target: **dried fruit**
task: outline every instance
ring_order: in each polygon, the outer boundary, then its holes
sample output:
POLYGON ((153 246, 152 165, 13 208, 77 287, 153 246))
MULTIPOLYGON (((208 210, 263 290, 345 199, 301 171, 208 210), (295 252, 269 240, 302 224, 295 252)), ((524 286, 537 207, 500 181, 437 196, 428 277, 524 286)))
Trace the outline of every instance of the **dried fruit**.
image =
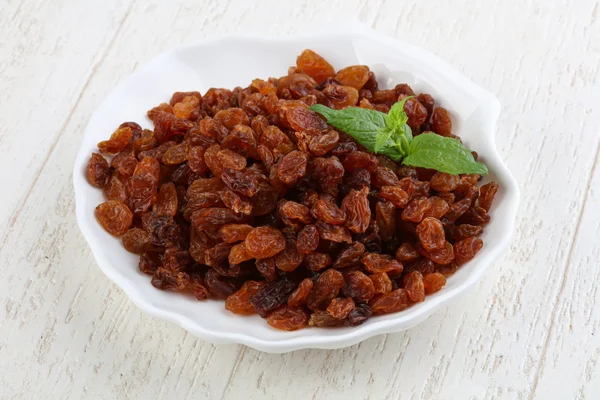
POLYGON ((459 266, 474 258, 477 252, 483 247, 483 242, 480 238, 470 237, 463 240, 459 241, 454 244, 454 257, 456 262, 459 266))
POLYGON ((335 318, 340 319, 345 319, 350 312, 355 308, 355 302, 350 298, 334 298, 331 302, 326 311, 335 318))
POLYGON ((245 239, 246 251, 252 258, 261 259, 272 257, 286 248, 286 240, 282 233, 278 230, 269 226, 261 226, 263 227, 258 227, 249 232, 245 239))
POLYGON ((489 212, 493 201, 493 199, 497 192, 499 188, 498 184, 495 182, 490 182, 480 187, 480 194, 478 199, 480 207, 489 212))
POLYGON ((125 234, 131 225, 133 220, 133 214, 125 204, 119 201, 114 200, 110 200, 103 203, 96 207, 95 214, 97 219, 106 231, 113 235, 118 236, 125 234))
POLYGON ((344 286, 344 279, 342 274, 338 271, 334 269, 328 269, 318 277, 307 299, 307 306, 313 310, 324 309, 329 306, 332 299, 336 297, 339 292, 344 286))
POLYGON ((256 312, 253 306, 250 302, 250 298, 266 285, 264 282, 250 281, 246 281, 239 290, 227 297, 225 304, 226 309, 236 314, 245 315, 250 315, 256 313, 256 312))
POLYGON ((136 228, 132 228, 125 233, 122 238, 123 245, 127 251, 136 254, 142 254, 148 247, 150 243, 150 237, 148 233, 144 229, 136 228))
POLYGON ((319 243, 319 233, 317 227, 314 225, 307 225, 302 228, 298 234, 297 239, 297 249, 300 253, 307 254, 311 253, 317 250, 319 243))
POLYGON ((382 272, 398 274, 402 272, 403 268, 402 264, 397 261, 390 256, 386 254, 378 254, 369 252, 363 255, 360 260, 364 265, 366 270, 371 273, 378 273, 382 272))
POLYGON ((284 304, 291 293, 295 288, 295 284, 290 280, 286 278, 279 279, 281 280, 270 283, 259 289, 257 293, 250 297, 250 302, 254 308, 262 317, 266 317, 270 312, 284 304))
POLYGON ((380 296, 376 298, 370 304, 371 309, 374 315, 386 314, 401 311, 405 309, 409 306, 410 302, 407 291, 405 289, 399 288, 388 294, 380 296))
POLYGON ((425 292, 422 273, 418 271, 412 271, 405 276, 403 280, 404 289, 406 289, 407 294, 411 301, 416 302, 420 302, 424 301, 425 297, 425 292))
POLYGON ((322 83, 326 78, 334 76, 335 72, 332 66, 322 57, 313 51, 308 49, 302 52, 298 57, 296 61, 297 68, 311 77, 318 83, 322 83))
POLYGON ((289 331, 297 330, 307 326, 309 317, 307 312, 302 307, 294 307, 282 306, 281 308, 277 309, 270 314, 267 319, 267 323, 271 326, 277 329, 289 331))
POLYGON ((420 243, 426 251, 430 251, 443 248, 445 244, 445 235, 443 226, 441 222, 435 218, 427 217, 417 226, 416 233, 419 239, 420 243))
POLYGON ((432 125, 433 131, 440 135, 445 136, 450 136, 452 133, 452 122, 449 114, 447 110, 443 108, 439 107, 434 109, 431 121, 432 125))
POLYGON ((278 164, 277 171, 279 179, 287 185, 291 185, 295 184, 297 180, 306 174, 307 158, 305 154, 299 151, 292 151, 284 156, 282 160, 278 164))
POLYGON ((346 213, 346 226, 352 231, 356 233, 361 233, 366 231, 371 217, 371 212, 367 196, 369 192, 367 188, 364 188, 359 191, 352 189, 348 195, 343 199, 341 209, 346 213))
POLYGON ((442 274, 438 272, 435 272, 424 275, 423 280, 425 294, 431 294, 436 292, 440 290, 446 283, 446 277, 442 274))
MULTIPOLYGON (((363 272, 356 270, 348 272, 344 275, 345 285, 343 292, 345 296, 352 298, 359 303, 367 303, 375 294, 375 287, 373 281, 366 275, 363 272)), ((391 289, 391 280, 390 282, 390 291, 391 289)))

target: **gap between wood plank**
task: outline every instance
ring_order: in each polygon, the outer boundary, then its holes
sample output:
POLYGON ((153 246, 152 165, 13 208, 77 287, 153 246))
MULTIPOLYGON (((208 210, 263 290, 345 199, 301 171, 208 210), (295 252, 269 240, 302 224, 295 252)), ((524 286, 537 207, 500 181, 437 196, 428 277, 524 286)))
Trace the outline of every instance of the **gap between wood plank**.
POLYGON ((575 245, 577 244, 580 227, 589 197, 592 181, 597 168, 600 157, 600 141, 597 146, 592 167, 588 176, 585 189, 586 187, 584 198, 577 222, 575 231, 568 252, 567 263, 565 267, 560 286, 559 291, 555 299, 552 309, 550 325, 548 329, 548 333, 543 346, 541 355, 537 367, 531 392, 530 391, 529 400, 533 400, 535 395, 541 374, 542 364, 546 356, 552 333, 554 328, 559 305, 559 299, 563 296, 570 267, 573 261, 575 245))

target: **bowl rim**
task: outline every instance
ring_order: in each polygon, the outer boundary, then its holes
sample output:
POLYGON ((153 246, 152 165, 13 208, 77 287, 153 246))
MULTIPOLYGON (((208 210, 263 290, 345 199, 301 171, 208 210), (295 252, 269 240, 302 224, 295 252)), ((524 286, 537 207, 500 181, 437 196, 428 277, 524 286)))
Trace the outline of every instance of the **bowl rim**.
POLYGON ((90 117, 84 130, 84 136, 74 164, 73 183, 75 194, 77 223, 89 246, 96 262, 105 275, 124 291, 127 296, 141 309, 151 315, 177 324, 189 332, 207 341, 214 343, 240 343, 265 352, 278 353, 309 348, 330 349, 350 346, 373 336, 407 329, 421 322, 447 302, 472 288, 481 278, 493 262, 507 247, 514 231, 520 195, 517 183, 500 156, 496 147, 495 136, 496 125, 500 112, 500 103, 494 95, 477 85, 446 62, 428 51, 386 36, 359 24, 351 30, 344 29, 334 32, 295 36, 271 37, 256 35, 234 35, 209 38, 195 43, 179 46, 158 55, 121 81, 108 94, 90 117), (162 58, 171 57, 180 52, 208 45, 222 44, 232 41, 258 41, 270 43, 313 40, 325 37, 329 39, 365 38, 377 41, 401 51, 410 53, 462 86, 481 100, 477 107, 484 109, 489 117, 481 133, 486 135, 490 145, 485 160, 493 160, 495 165, 494 173, 502 183, 504 195, 503 201, 508 209, 509 220, 505 221, 507 233, 497 241, 485 260, 467 276, 465 280, 455 287, 438 292, 439 295, 424 302, 420 308, 408 313, 398 313, 397 318, 383 319, 342 332, 338 335, 316 335, 267 340, 247 333, 216 331, 205 327, 199 322, 184 315, 165 310, 151 304, 132 282, 120 279, 115 270, 105 258, 100 245, 94 238, 95 234, 91 225, 97 221, 84 214, 83 203, 84 192, 83 185, 90 185, 81 172, 89 157, 85 138, 94 120, 97 110, 110 100, 111 95, 122 90, 126 82, 142 74, 162 58))

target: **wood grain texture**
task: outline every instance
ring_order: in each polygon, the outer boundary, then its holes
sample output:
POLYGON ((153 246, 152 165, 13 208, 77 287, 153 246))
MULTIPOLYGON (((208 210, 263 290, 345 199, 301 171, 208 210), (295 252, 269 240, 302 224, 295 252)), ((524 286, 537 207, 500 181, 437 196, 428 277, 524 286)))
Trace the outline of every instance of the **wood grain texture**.
POLYGON ((0 202, 0 398, 138 398, 277 399, 281 398, 534 399, 596 399, 600 397, 600 345, 598 295, 600 215, 600 108, 600 41, 599 4, 594 0, 540 2, 532 0, 483 2, 475 0, 425 1, 207 1, 151 2, 133 1, 7 1, 0 8, 0 169, 3 194, 0 202), (358 20, 383 32, 436 53, 479 84, 497 94, 504 106, 497 133, 497 145, 522 188, 522 203, 513 244, 475 289, 410 331, 376 337, 343 350, 305 350, 282 355, 268 355, 239 345, 215 346, 196 339, 178 327, 143 315, 98 269, 75 223, 71 171, 83 129, 94 109, 115 84, 164 49, 216 35, 253 33, 285 35, 303 33, 345 20, 358 20))

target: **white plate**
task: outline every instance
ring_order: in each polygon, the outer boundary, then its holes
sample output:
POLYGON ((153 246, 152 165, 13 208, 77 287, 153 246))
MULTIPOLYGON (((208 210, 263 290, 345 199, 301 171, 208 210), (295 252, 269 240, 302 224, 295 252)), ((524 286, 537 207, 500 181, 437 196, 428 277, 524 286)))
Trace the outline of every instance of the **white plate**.
POLYGON ((86 127, 83 142, 75 163, 73 175, 78 223, 100 268, 143 310, 150 314, 176 323, 201 338, 214 343, 241 343, 266 352, 285 352, 305 348, 339 348, 351 345, 375 335, 405 330, 426 319, 434 310, 471 287, 479 280, 495 258, 505 250, 514 227, 519 198, 516 182, 499 156, 494 143, 495 126, 500 110, 499 102, 494 96, 471 82, 445 62, 430 53, 362 28, 357 32, 290 38, 229 37, 204 41, 196 45, 181 47, 159 55, 115 88, 95 112, 86 127), (485 245, 473 260, 460 268, 441 291, 400 313, 371 318, 359 327, 330 329, 312 328, 291 332, 276 331, 258 316, 242 317, 226 311, 222 301, 199 302, 190 297, 171 292, 157 290, 150 283, 150 278, 137 270, 138 257, 125 251, 120 241, 103 230, 94 217, 94 208, 104 201, 102 191, 88 184, 85 177, 86 165, 98 142, 107 138, 122 121, 135 121, 148 128, 152 127, 146 116, 147 109, 170 99, 172 92, 195 90, 203 93, 210 87, 246 87, 253 78, 285 75, 288 67, 295 64, 296 57, 305 48, 311 48, 326 58, 336 69, 355 64, 368 65, 375 73, 382 88, 391 87, 398 83, 409 83, 417 93, 423 92, 433 94, 437 104, 448 108, 453 118, 454 130, 470 148, 477 151, 490 170, 487 180, 495 180, 501 185, 490 214, 492 218, 482 237, 485 245))

